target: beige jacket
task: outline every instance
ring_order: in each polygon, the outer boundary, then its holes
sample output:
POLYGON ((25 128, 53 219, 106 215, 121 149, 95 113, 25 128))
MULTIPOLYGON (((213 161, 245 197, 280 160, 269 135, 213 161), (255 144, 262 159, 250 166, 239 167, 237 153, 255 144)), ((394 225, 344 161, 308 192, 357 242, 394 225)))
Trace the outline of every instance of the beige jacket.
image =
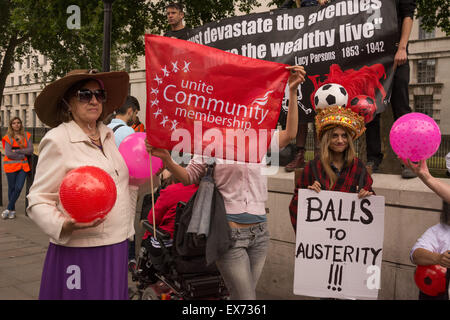
POLYGON ((100 123, 99 128, 104 153, 90 141, 88 137, 75 122, 73 121, 64 123, 46 133, 39 146, 39 157, 34 182, 27 197, 29 204, 27 210, 29 216, 50 238, 50 242, 71 247, 89 247, 107 245, 118 243, 132 237, 134 233, 134 212, 130 198, 128 169, 115 144, 114 135, 111 129, 100 123), (105 221, 97 227, 74 231, 70 237, 62 239, 60 235, 63 223, 68 216, 63 210, 59 200, 59 187, 66 173, 71 170, 86 165, 96 166, 106 171, 114 180, 117 190, 117 199, 113 208, 106 217, 105 221))

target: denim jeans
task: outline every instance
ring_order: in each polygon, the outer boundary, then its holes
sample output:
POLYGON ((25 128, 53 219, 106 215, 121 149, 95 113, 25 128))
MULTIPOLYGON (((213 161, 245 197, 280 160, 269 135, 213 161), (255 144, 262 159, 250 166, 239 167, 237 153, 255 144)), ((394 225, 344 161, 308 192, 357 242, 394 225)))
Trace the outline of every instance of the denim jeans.
POLYGON ((8 184, 8 204, 7 209, 11 211, 15 211, 15 204, 20 195, 21 192, 25 182, 28 173, 21 169, 21 170, 15 172, 7 173, 6 173, 8 184))
POLYGON ((216 261, 217 266, 221 274, 230 293, 230 299, 235 300, 256 300, 256 295, 255 291, 257 282, 262 272, 268 250, 270 237, 267 227, 267 222, 263 222, 247 228, 232 228, 232 237, 235 242, 233 247, 216 261))

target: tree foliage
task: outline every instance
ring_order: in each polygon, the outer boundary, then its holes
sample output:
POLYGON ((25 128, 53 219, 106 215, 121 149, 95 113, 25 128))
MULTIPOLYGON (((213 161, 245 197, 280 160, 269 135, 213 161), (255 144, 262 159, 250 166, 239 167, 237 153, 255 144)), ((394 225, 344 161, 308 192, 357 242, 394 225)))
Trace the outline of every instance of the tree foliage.
MULTIPOLYGON (((186 26, 191 28, 199 26, 212 21, 217 21, 235 15, 237 11, 244 13, 249 13, 254 8, 262 6, 257 0, 190 0, 188 1, 181 1, 185 8, 185 18, 186 26)), ((165 1, 158 1, 150 3, 151 24, 150 29, 152 33, 159 33, 168 29, 165 14, 165 6, 173 1, 167 0, 165 1)))
POLYGON ((416 15, 421 21, 421 26, 424 30, 429 31, 433 31, 436 27, 441 29, 447 34, 445 35, 450 35, 450 0, 417 0, 417 11, 416 15))
MULTIPOLYGON (((0 0, 0 97, 2 96, 7 76, 13 71, 14 62, 19 62, 34 49, 48 58, 51 63, 51 69, 45 76, 50 81, 65 74, 71 69, 92 68, 101 70, 102 66, 103 34, 103 11, 104 5, 102 0, 0 0), (80 29, 68 29, 67 21, 72 13, 66 9, 74 4, 80 8, 81 18, 80 29)), ((143 37, 146 32, 159 34, 163 31, 168 29, 164 8, 170 1, 124 0, 114 0, 112 8, 111 57, 111 69, 123 69, 124 64, 118 64, 120 59, 126 59, 129 64, 136 63, 138 56, 143 56, 145 51, 143 37)), ((191 0, 186 2, 186 21, 188 26, 193 27, 212 21, 235 15, 236 9, 248 14, 252 8, 259 6, 259 2, 255 0, 191 0)))

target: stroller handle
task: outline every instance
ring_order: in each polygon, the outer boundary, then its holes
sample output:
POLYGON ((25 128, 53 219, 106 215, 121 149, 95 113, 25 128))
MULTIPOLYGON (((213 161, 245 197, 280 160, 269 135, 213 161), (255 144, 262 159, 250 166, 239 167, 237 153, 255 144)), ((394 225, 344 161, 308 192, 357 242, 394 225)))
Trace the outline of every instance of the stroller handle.
MULTIPOLYGON (((165 240, 169 240, 170 238, 170 234, 165 232, 161 230, 157 227, 156 230, 156 236, 158 239, 165 240)), ((142 220, 141 223, 142 226, 153 235, 155 235, 154 229, 152 224, 147 220, 142 220)))

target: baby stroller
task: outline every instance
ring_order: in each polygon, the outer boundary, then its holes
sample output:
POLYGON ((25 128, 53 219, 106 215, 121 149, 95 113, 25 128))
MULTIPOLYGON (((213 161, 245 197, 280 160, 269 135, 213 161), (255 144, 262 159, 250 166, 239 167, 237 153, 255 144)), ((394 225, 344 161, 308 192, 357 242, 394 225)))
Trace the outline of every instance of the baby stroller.
MULTIPOLYGON (((137 263, 137 267, 132 274, 132 278, 136 283, 136 290, 130 293, 130 299, 147 300, 174 300, 227 299, 228 293, 223 280, 215 264, 206 267, 206 261, 203 250, 203 255, 191 257, 183 256, 179 255, 175 247, 166 245, 170 239, 170 235, 156 227, 156 240, 159 245, 158 255, 155 255, 155 246, 149 238, 142 241, 137 263)), ((186 204, 183 202, 179 202, 176 209, 175 227, 173 243, 176 244, 176 237, 181 235, 177 234, 180 217, 186 204)), ((143 220, 141 225, 153 235, 155 235, 153 225, 147 220, 143 220)))

